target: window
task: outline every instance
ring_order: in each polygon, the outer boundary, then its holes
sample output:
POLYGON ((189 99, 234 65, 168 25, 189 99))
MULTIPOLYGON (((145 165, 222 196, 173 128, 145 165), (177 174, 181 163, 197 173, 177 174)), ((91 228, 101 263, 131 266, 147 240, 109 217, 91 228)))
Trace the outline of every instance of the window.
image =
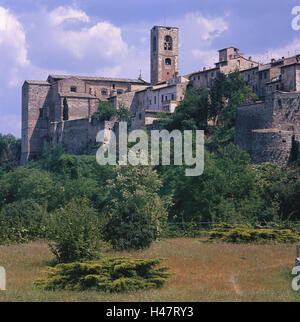
POLYGON ((172 100, 174 100, 174 94, 172 94, 172 100))
POLYGON ((267 77, 267 73, 268 72, 264 71, 264 79, 268 78, 267 77))
POLYGON ((142 120, 142 115, 143 114, 139 113, 139 120, 142 120))
POLYGON ((156 104, 156 96, 154 96, 154 104, 156 104))
POLYGON ((172 50, 172 37, 168 35, 166 37, 165 35, 164 50, 172 50))
POLYGON ((153 45, 152 43, 153 52, 157 51, 156 50, 156 38, 154 35, 153 40, 153 45))
POLYGON ((107 95, 107 91, 105 90, 101 90, 101 94, 102 96, 106 96, 107 95))
POLYGON ((198 75, 198 80, 200 80, 200 75, 198 75))
POLYGON ((170 58, 166 58, 165 61, 166 66, 167 65, 171 65, 172 63, 171 59, 170 58))
POLYGON ((119 95, 123 94, 123 90, 117 90, 117 94, 119 95))
POLYGON ((75 87, 71 87, 70 90, 72 92, 77 92, 77 88, 75 87))
POLYGON ((161 97, 161 102, 163 102, 163 94, 161 97))
POLYGON ((115 84, 112 84, 112 88, 115 89, 115 84))

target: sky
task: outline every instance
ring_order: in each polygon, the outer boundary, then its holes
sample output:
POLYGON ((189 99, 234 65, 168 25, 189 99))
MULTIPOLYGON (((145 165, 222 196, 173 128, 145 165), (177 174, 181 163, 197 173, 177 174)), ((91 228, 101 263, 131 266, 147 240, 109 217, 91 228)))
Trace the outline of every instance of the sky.
POLYGON ((300 53, 300 30, 292 29, 292 20, 298 16, 291 13, 294 6, 300 6, 300 0, 191 0, 35 0, 0 0, 0 133, 6 134, 10 133, 21 138, 21 96, 22 86, 25 80, 46 80, 49 74, 64 74, 137 78, 141 71, 144 79, 150 80, 150 29, 155 25, 163 25, 179 27, 179 73, 183 75, 200 70, 204 67, 213 67, 218 58, 218 49, 233 46, 239 48, 241 52, 259 62, 266 62, 274 58, 285 57, 300 53))

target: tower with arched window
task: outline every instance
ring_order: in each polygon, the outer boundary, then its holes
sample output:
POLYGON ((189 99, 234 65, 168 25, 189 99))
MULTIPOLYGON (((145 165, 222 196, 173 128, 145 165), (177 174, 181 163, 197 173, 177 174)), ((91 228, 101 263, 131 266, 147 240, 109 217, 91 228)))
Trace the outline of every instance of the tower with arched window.
POLYGON ((174 27, 154 26, 151 31, 151 51, 150 55, 151 59, 151 83, 156 84, 161 82, 166 81, 172 78, 177 74, 178 70, 178 28, 174 27))

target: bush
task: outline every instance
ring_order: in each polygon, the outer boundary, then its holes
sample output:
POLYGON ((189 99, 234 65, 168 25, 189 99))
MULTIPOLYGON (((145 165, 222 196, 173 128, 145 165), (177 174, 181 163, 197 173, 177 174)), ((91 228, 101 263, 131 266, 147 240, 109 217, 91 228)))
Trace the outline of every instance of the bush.
POLYGON ((280 229, 280 226, 278 229, 272 228, 254 228, 250 225, 236 224, 231 225, 231 224, 222 223, 220 224, 213 225, 213 229, 209 233, 209 241, 213 241, 215 240, 227 242, 238 243, 249 243, 253 242, 260 243, 267 243, 271 242, 278 243, 294 243, 300 240, 300 236, 289 229, 280 229))
POLYGON ((85 260, 89 260, 97 257, 99 234, 99 222, 95 210, 91 207, 86 199, 81 199, 77 200, 73 199, 63 208, 56 210, 51 217, 51 234, 55 244, 49 244, 51 250, 59 262, 68 262, 85 260))
POLYGON ((63 198, 62 190, 60 185, 49 172, 43 171, 36 169, 30 169, 22 166, 15 169, 15 170, 4 175, 0 181, 0 208, 6 204, 22 200, 30 199, 40 205, 48 204, 48 210, 54 209, 62 204, 63 198))
POLYGON ((116 110, 112 107, 111 103, 107 101, 104 101, 100 103, 98 108, 98 112, 95 112, 92 116, 93 119, 95 119, 103 121, 110 121, 115 115, 116 117, 116 110))
POLYGON ((161 223, 166 213, 164 207, 164 205, 157 192, 161 186, 161 182, 158 177, 157 173, 149 166, 118 166, 116 169, 116 178, 113 180, 108 180, 108 184, 109 190, 108 194, 107 207, 105 208, 106 220, 103 229, 103 234, 104 240, 110 242, 114 248, 123 249, 140 249, 148 247, 159 232, 161 223))
POLYGON ((36 203, 32 200, 20 200, 7 205, 2 209, 0 216, 0 243, 24 243, 35 240, 39 238, 45 238, 47 234, 47 214, 45 209, 41 206, 36 203))
POLYGON ((134 291, 141 289, 157 288, 163 285, 171 274, 167 272, 168 268, 162 268, 154 269, 154 267, 162 261, 158 259, 140 259, 118 258, 113 258, 95 262, 85 262, 83 263, 77 262, 69 264, 61 264, 49 269, 47 277, 38 279, 35 283, 38 287, 48 290, 66 289, 69 290, 82 290, 93 289, 106 292, 121 292, 134 291))

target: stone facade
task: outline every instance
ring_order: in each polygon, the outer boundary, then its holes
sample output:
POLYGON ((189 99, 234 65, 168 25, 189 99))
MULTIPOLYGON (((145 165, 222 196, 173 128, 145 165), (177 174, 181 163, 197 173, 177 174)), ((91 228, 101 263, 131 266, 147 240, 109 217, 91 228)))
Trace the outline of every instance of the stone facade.
POLYGON ((253 163, 259 163, 269 161, 275 162, 281 165, 285 165, 292 161, 296 161, 293 152, 293 144, 297 150, 300 143, 300 92, 296 93, 287 93, 277 91, 265 97, 265 101, 247 105, 238 108, 235 135, 235 143, 250 154, 253 163))
POLYGON ((94 152, 95 141, 98 130, 113 128, 115 122, 99 122, 90 118, 97 111, 100 102, 109 100, 116 111, 122 105, 129 109, 131 122, 128 128, 135 129, 142 127, 150 128, 161 112, 174 113, 176 108, 184 98, 185 92, 189 87, 211 87, 219 71, 227 75, 238 70, 248 85, 261 101, 238 108, 235 138, 235 143, 251 154, 253 162, 274 161, 284 165, 291 160, 294 151, 300 148, 298 144, 300 131, 300 55, 274 60, 267 64, 260 64, 242 55, 236 47, 230 47, 219 50, 219 60, 213 68, 208 68, 183 76, 178 76, 178 27, 155 26, 151 29, 150 46, 151 70, 151 84, 144 80, 141 75, 137 79, 96 77, 67 75, 49 75, 46 81, 25 81, 22 90, 22 164, 42 153, 46 143, 55 146, 59 143, 64 145, 67 153, 77 154, 94 152), (68 121, 63 120, 63 103, 66 99, 68 106, 68 121))
MULTIPOLYGON (((56 140, 54 136, 53 128, 61 129, 69 133, 82 130, 86 132, 88 127, 90 135, 95 133, 91 130, 95 123, 88 122, 89 126, 78 126, 78 124, 85 124, 97 110, 100 102, 119 95, 121 96, 131 92, 132 88, 137 89, 145 88, 148 83, 140 78, 138 79, 127 79, 79 76, 57 75, 49 75, 47 81, 25 81, 22 90, 22 148, 21 165, 42 153, 46 143, 55 144, 56 140), (68 122, 63 122, 63 102, 65 98, 67 100, 68 108, 68 122), (74 130, 68 128, 74 126, 74 130)), ((75 147, 69 147, 67 142, 60 140, 61 143, 65 143, 66 151, 77 151, 75 147)), ((94 141, 96 137, 92 136, 86 142, 94 141)), ((78 151, 82 151, 82 144, 79 143, 80 147, 78 151)))

